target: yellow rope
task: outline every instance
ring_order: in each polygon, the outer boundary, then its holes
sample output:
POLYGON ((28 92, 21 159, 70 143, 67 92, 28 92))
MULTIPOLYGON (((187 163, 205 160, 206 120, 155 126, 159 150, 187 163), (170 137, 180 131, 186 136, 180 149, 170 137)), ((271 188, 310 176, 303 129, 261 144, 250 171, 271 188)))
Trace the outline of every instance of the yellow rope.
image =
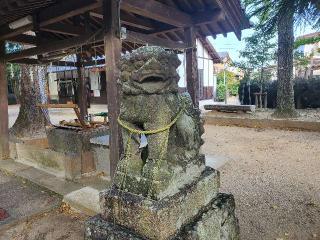
POLYGON ((137 134, 142 134, 147 135, 156 134, 162 132, 163 132, 170 129, 177 121, 180 117, 184 111, 184 107, 183 107, 174 119, 167 125, 162 128, 153 130, 140 130, 132 128, 125 124, 120 118, 119 116, 118 121, 118 122, 123 128, 128 130, 130 133, 137 134))

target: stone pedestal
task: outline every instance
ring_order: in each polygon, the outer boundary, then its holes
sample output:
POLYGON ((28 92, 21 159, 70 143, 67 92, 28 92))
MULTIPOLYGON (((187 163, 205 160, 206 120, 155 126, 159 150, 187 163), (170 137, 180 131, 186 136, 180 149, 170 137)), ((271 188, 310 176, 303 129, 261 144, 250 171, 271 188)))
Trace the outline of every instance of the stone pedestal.
POLYGON ((239 231, 237 221, 234 214, 234 200, 232 196, 218 193, 219 189, 219 172, 207 167, 204 172, 191 184, 186 186, 176 194, 156 201, 137 195, 114 188, 101 193, 100 198, 102 214, 89 220, 86 225, 86 240, 122 240, 126 239, 175 240, 189 240, 238 239, 239 231))
MULTIPOLYGON (((235 206, 233 196, 227 194, 219 193, 214 200, 198 213, 190 223, 181 227, 174 236, 165 239, 176 240, 235 240, 239 239, 239 231, 238 222, 234 214, 235 206)), ((132 229, 126 228, 117 224, 112 221, 106 221, 101 214, 90 219, 86 223, 86 240, 137 240, 158 239, 160 238, 147 238, 140 235, 133 231, 132 229)))

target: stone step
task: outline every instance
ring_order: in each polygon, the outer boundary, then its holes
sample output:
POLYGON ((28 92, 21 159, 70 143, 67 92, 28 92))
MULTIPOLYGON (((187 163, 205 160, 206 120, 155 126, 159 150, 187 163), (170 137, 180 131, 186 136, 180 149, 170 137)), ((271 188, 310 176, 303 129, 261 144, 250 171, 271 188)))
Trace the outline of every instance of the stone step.
POLYGON ((81 212, 87 214, 85 215, 93 216, 99 213, 100 213, 99 195, 99 191, 98 190, 91 187, 85 187, 70 193, 64 196, 63 201, 68 204, 74 209, 81 212))

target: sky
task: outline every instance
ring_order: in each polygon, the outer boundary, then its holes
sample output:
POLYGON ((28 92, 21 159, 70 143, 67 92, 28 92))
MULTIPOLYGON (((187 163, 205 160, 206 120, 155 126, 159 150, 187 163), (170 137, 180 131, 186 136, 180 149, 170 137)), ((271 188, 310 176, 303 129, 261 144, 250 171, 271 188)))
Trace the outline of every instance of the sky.
MULTIPOLYGON (((226 38, 221 34, 218 35, 216 39, 209 37, 209 39, 215 48, 218 52, 229 52, 230 56, 233 61, 238 61, 239 59, 239 51, 243 49, 244 49, 245 45, 244 38, 249 36, 253 34, 254 30, 252 29, 242 30, 242 41, 239 41, 236 37, 234 33, 228 33, 226 38)), ((295 29, 295 36, 297 37, 302 35, 312 33, 317 31, 311 28, 311 26, 305 26, 307 27, 302 27, 295 29)))

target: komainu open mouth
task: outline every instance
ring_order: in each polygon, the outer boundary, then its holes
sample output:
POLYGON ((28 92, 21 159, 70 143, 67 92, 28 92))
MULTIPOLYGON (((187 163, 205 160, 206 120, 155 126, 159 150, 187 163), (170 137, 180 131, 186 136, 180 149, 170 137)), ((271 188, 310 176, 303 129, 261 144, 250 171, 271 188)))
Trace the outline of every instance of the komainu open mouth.
POLYGON ((165 81, 164 77, 159 75, 148 75, 144 77, 140 80, 140 82, 147 83, 161 82, 165 81))

